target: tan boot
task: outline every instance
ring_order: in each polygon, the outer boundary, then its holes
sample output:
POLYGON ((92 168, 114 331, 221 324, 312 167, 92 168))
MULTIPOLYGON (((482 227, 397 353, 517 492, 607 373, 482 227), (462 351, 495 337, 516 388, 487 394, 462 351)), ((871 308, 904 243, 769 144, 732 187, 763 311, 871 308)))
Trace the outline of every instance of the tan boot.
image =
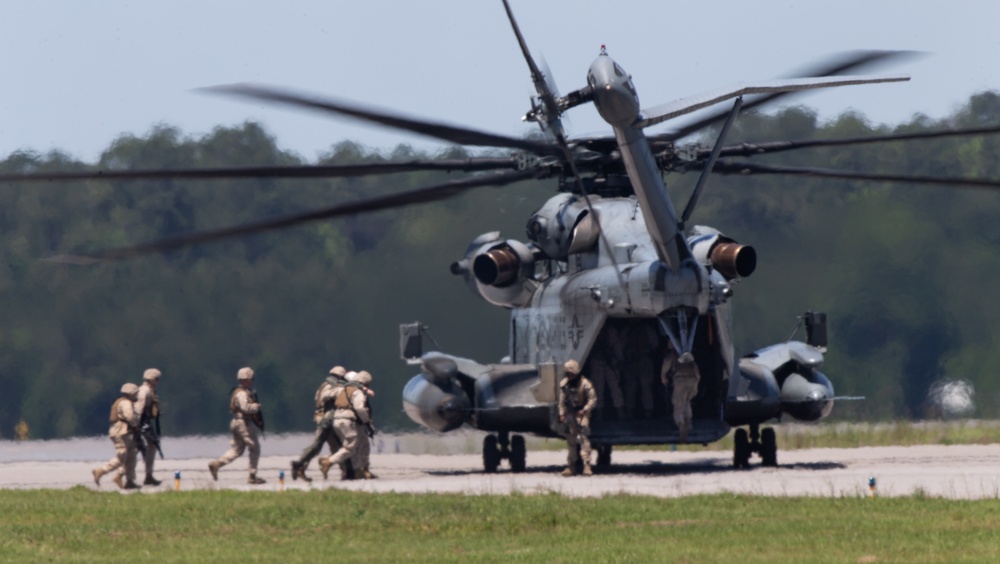
POLYGON ((593 472, 590 464, 585 464, 583 468, 583 475, 586 476, 592 476, 593 472))
POLYGON ((218 481, 218 472, 220 465, 217 461, 213 461, 209 463, 208 467, 214 481, 218 481))
POLYGON ((562 471, 561 475, 565 477, 573 476, 575 474, 575 470, 574 467, 570 466, 568 467, 562 471))
POLYGON ((92 472, 94 479, 95 484, 100 487, 100 479, 104 474, 105 473, 103 469, 99 468, 98 469, 94 469, 92 472))
POLYGON ((329 460, 324 458, 320 460, 319 464, 322 475, 324 480, 327 480, 329 471, 332 465, 329 460))
POLYGON ((113 477, 113 482, 121 489, 125 489, 125 485, 123 481, 122 482, 123 476, 120 474, 116 474, 114 478, 113 477))
POLYGON ((371 473, 368 468, 365 468, 361 470, 361 478, 367 480, 375 479, 377 477, 371 473))
POLYGON ((257 477, 256 474, 251 473, 248 478, 247 483, 252 485, 256 485, 265 484, 267 480, 257 477))

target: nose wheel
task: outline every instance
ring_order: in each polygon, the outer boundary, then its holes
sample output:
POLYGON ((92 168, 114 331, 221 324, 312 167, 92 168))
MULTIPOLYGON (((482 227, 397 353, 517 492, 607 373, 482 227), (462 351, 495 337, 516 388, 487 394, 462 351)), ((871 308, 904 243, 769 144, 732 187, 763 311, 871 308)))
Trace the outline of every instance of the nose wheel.
POLYGON ((761 465, 765 467, 777 467, 777 452, 776 435, 773 428, 767 428, 760 430, 758 424, 750 425, 749 433, 743 428, 737 429, 734 436, 733 467, 739 469, 749 467, 749 461, 752 454, 757 453, 761 458, 761 465))
POLYGON ((504 459, 508 460, 512 472, 517 473, 525 472, 526 466, 526 444, 523 435, 515 435, 511 436, 506 432, 501 432, 496 435, 492 434, 485 437, 483 443, 483 464, 485 473, 495 473, 504 459))

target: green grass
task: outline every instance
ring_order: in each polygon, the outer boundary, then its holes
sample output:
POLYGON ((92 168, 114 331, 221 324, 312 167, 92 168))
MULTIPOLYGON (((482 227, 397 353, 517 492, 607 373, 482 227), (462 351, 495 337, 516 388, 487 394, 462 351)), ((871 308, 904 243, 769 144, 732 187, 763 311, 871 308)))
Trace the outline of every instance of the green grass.
MULTIPOLYGON (((932 421, 904 421, 869 423, 826 422, 817 424, 786 423, 770 425, 775 430, 780 450, 789 450, 819 448, 850 448, 884 446, 987 444, 1000 443, 1000 421, 979 420, 932 421)), ((718 450, 731 451, 733 447, 733 432, 720 440, 707 446, 697 445, 677 446, 678 450, 718 450)), ((621 449, 648 450, 670 449, 671 445, 659 446, 615 447, 621 449)))
POLYGON ((953 501, 917 496, 902 498, 774 498, 722 495, 667 499, 615 496, 599 499, 575 499, 553 494, 500 496, 369 494, 334 490, 273 492, 198 491, 135 495, 96 492, 81 488, 65 491, 0 491, 0 560, 126 560, 147 559, 183 561, 404 561, 671 561, 682 562, 727 561, 893 562, 996 561, 1000 555, 1000 500, 953 501))

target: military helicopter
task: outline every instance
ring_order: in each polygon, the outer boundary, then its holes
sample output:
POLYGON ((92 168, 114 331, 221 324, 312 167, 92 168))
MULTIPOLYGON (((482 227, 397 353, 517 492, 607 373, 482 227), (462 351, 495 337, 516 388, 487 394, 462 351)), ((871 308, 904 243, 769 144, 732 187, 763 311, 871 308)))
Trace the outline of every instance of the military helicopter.
POLYGON ((488 432, 483 443, 483 469, 493 473, 505 459, 514 473, 526 470, 525 432, 546 437, 562 436, 555 409, 562 363, 573 358, 593 380, 600 396, 590 436, 598 451, 598 464, 610 464, 614 445, 708 443, 721 439, 736 427, 733 465, 745 468, 755 452, 765 466, 778 464, 774 429, 762 426, 783 416, 813 422, 829 415, 838 396, 822 369, 827 342, 825 313, 808 311, 802 317, 807 341, 784 341, 738 358, 734 346, 733 285, 755 271, 756 251, 708 226, 688 226, 710 174, 787 174, 864 180, 998 187, 1000 180, 891 176, 810 168, 778 167, 734 159, 802 148, 996 132, 999 128, 818 141, 725 145, 725 137, 738 112, 807 89, 908 80, 905 76, 847 76, 843 73, 899 54, 890 52, 860 52, 815 70, 815 77, 741 84, 643 110, 630 75, 601 47, 582 87, 562 97, 531 55, 507 1, 504 7, 537 91, 523 120, 540 125, 541 138, 514 138, 369 109, 359 104, 248 83, 213 87, 208 92, 304 108, 413 132, 464 145, 512 150, 511 154, 455 160, 418 160, 351 166, 259 167, 233 169, 101 171, 2 176, 0 181, 155 178, 341 177, 425 170, 476 172, 459 180, 293 215, 98 252, 51 257, 52 261, 83 264, 122 259, 222 239, 372 211, 438 201, 478 187, 508 185, 530 179, 555 179, 558 189, 527 221, 527 243, 489 232, 475 238, 450 270, 484 301, 511 311, 509 355, 500 362, 486 364, 437 351, 423 351, 421 323, 401 325, 401 355, 420 370, 403 389, 403 406, 410 419, 428 429, 443 433, 467 426, 488 432), (694 427, 684 438, 672 421, 672 408, 659 378, 661 362, 668 347, 695 360, 702 375, 693 405, 694 427), (614 135, 574 139, 566 135, 561 118, 568 109, 593 104, 614 135), (662 179, 666 172, 697 172, 701 175, 681 214, 677 214, 662 179), (645 136, 645 128, 730 100, 734 106, 667 133, 645 136), (713 148, 677 145, 677 140, 723 121, 713 148))

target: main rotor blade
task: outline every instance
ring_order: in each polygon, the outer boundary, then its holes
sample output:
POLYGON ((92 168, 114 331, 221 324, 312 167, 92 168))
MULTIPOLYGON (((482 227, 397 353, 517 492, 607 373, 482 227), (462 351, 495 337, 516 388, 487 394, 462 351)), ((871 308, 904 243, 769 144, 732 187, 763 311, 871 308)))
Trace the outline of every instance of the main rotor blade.
MULTIPOLYGON (((599 216, 595 211, 590 198, 584 185, 573 154, 561 125, 559 110, 555 94, 531 56, 525 41, 520 31, 507 0, 503 0, 504 7, 525 59, 531 72, 534 85, 544 107, 544 121, 555 138, 565 161, 568 165, 577 187, 583 197, 589 213, 597 225, 599 237, 607 249, 611 249, 604 231, 601 227, 599 216)), ((609 255, 620 285, 624 288, 625 282, 613 253, 609 255)))
MULTIPOLYGON (((958 136, 986 135, 1000 133, 1000 126, 990 127, 892 134, 879 136, 857 137, 850 138, 782 141, 762 143, 745 143, 724 147, 721 152, 722 156, 749 156, 774 153, 805 148, 832 146, 841 146, 872 143, 939 138, 958 136)), ((699 155, 708 155, 708 149, 698 150, 699 155)))
POLYGON ((783 93, 822 88, 890 82, 909 81, 911 77, 904 75, 891 75, 887 76, 847 76, 817 77, 793 79, 781 79, 751 83, 740 83, 715 90, 683 98, 655 107, 642 110, 633 127, 645 128, 679 116, 684 115, 729 99, 751 94, 772 93, 783 93))
POLYGON ((550 84, 551 77, 547 77, 540 69, 532 57, 507 0, 503 0, 504 7, 523 55, 531 73, 531 78, 537 93, 544 107, 544 123, 557 139, 564 138, 564 133, 559 119, 560 115, 555 90, 550 84))
POLYGON ((271 178, 320 178, 353 177, 382 174, 421 171, 458 171, 471 172, 504 169, 516 169, 519 165, 515 158, 471 158, 446 160, 415 160, 398 162, 345 165, 266 166, 258 167, 189 169, 105 170, 14 174, 0 174, 0 183, 29 182, 47 182, 91 180, 200 179, 271 178))
POLYGON ((196 232, 143 244, 78 255, 58 255, 44 259, 49 262, 72 264, 90 264, 100 262, 120 260, 219 240, 286 228, 312 222, 356 214, 409 206, 447 199, 474 188, 489 186, 502 186, 533 178, 538 174, 533 171, 523 171, 482 175, 405 192, 341 204, 331 207, 274 218, 226 228, 196 232))
POLYGON ((718 174, 748 175, 757 174, 780 174, 802 176, 883 182, 944 185, 987 188, 1000 188, 1000 180, 953 177, 938 177, 863 173, 828 169, 791 167, 775 165, 766 165, 758 163, 726 161, 717 161, 713 171, 718 174))
MULTIPOLYGON (((795 76, 832 76, 857 70, 866 65, 878 62, 888 62, 892 59, 901 59, 918 55, 913 51, 857 51, 837 55, 794 73, 795 76)), ((728 111, 721 110, 705 117, 682 126, 675 130, 654 136, 650 136, 650 141, 673 141, 687 136, 726 118, 728 111)), ((786 92, 766 95, 746 102, 743 107, 743 111, 784 98, 794 93, 786 92)))
POLYGON ((199 89, 205 92, 232 95, 252 99, 261 100, 347 116, 432 137, 449 142, 465 145, 521 149, 541 154, 555 154, 558 150, 550 145, 449 125, 395 115, 387 111, 364 108, 359 104, 258 85, 244 83, 244 84, 223 85, 199 89))

